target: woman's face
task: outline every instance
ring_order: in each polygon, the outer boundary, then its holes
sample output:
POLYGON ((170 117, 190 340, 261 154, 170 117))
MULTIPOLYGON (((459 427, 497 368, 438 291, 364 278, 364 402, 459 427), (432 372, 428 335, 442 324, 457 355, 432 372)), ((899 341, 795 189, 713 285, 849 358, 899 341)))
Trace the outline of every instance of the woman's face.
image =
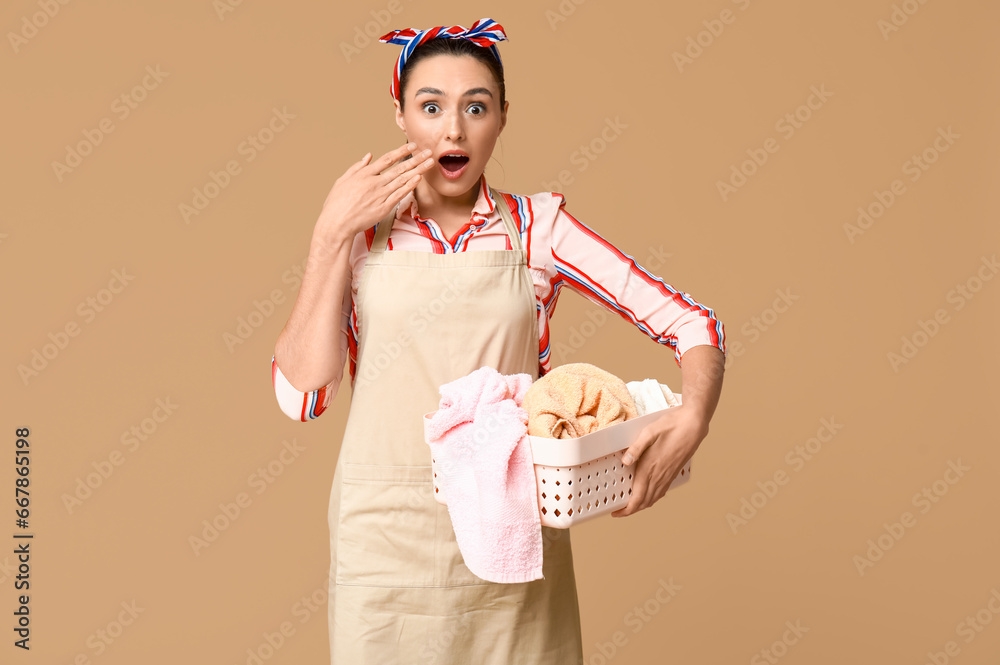
POLYGON ((505 124, 508 102, 502 110, 499 105, 499 89, 489 68, 474 57, 440 54, 418 61, 409 73, 405 95, 405 111, 401 112, 399 102, 395 102, 397 123, 409 140, 417 144, 416 152, 429 148, 438 165, 423 176, 420 185, 427 185, 445 197, 460 197, 476 186, 492 153, 496 141, 505 124))

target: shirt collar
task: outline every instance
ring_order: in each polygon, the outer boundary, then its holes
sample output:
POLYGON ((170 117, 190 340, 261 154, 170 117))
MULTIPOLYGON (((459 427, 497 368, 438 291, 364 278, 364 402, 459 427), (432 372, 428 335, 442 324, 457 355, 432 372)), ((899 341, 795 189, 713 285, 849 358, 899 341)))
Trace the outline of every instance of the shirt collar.
MULTIPOLYGON (((477 200, 472 209, 470 221, 483 222, 487 221, 495 210, 496 202, 489 190, 484 172, 480 177, 479 186, 480 186, 477 200)), ((401 200, 397 208, 395 220, 397 220, 406 215, 417 221, 427 221, 419 216, 415 190, 411 190, 401 200)))

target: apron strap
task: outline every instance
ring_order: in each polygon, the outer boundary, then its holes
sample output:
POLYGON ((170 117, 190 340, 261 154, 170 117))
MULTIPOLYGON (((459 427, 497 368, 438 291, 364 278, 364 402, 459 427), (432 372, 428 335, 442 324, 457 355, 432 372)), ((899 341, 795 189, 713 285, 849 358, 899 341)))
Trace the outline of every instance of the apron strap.
POLYGON ((398 204, 376 225, 376 233, 371 247, 368 253, 379 253, 385 250, 391 228, 394 221, 398 204))
MULTIPOLYGON (((495 207, 499 213, 505 225, 513 250, 522 250, 521 236, 519 228, 513 220, 513 211, 506 199, 495 188, 489 187, 490 193, 496 203, 495 207)), ((396 214, 398 203, 377 225, 374 239, 369 253, 375 253, 385 251, 388 239, 396 214)))
POLYGON ((496 206, 505 224, 511 243, 513 250, 522 250, 521 236, 519 228, 514 222, 512 215, 513 211, 505 198, 493 188, 489 187, 490 192, 494 200, 497 201, 496 206))

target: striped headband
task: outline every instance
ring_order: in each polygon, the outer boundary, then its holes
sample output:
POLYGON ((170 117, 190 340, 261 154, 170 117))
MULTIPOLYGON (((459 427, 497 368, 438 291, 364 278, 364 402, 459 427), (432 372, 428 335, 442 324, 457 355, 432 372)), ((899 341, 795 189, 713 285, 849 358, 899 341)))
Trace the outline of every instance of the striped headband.
POLYGON ((390 91, 391 96, 398 101, 400 93, 400 78, 406 62, 417 47, 434 38, 466 39, 490 50, 498 62, 502 73, 502 64, 499 52, 494 43, 508 39, 502 26, 490 18, 481 18, 468 30, 461 26, 440 26, 421 31, 410 28, 392 31, 381 37, 379 42, 403 45, 394 70, 390 91))

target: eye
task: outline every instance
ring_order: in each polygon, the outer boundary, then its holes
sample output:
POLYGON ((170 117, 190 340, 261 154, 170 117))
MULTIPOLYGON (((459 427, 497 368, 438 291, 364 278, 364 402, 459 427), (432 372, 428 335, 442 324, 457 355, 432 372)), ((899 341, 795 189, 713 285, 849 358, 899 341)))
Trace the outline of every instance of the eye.
MULTIPOLYGON (((432 102, 428 102, 424 104, 423 103, 422 107, 424 111, 428 111, 429 108, 438 109, 439 109, 438 105, 436 103, 432 102)), ((429 111, 432 113, 433 115, 433 111, 429 111)))
POLYGON ((481 109, 478 111, 480 112, 472 113, 474 115, 480 115, 486 112, 486 108, 485 104, 479 102, 475 102, 468 107, 470 111, 475 108, 481 109))

